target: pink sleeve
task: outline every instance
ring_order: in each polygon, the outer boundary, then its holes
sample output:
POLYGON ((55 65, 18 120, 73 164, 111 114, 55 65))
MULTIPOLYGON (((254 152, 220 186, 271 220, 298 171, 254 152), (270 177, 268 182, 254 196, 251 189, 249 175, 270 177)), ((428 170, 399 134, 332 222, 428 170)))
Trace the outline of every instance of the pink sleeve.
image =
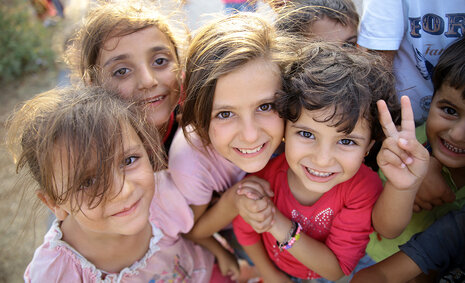
POLYGON ((222 157, 214 150, 210 148, 204 148, 196 135, 192 134, 191 137, 192 145, 188 142, 180 128, 174 138, 169 153, 169 162, 168 167, 174 182, 180 191, 185 197, 189 205, 204 205, 210 203, 213 191, 223 192, 232 186, 244 177, 245 173, 232 163, 222 157))
POLYGON ((233 226, 234 232, 238 241, 241 245, 247 246, 252 245, 260 241, 261 240, 261 236, 247 223, 245 221, 239 214, 232 222, 233 226))
POLYGON ((166 170, 155 172, 155 181, 156 187, 150 210, 150 217, 152 222, 163 231, 164 234, 174 239, 178 238, 180 233, 188 233, 192 228, 194 223, 193 218, 193 213, 183 195, 181 194, 172 180, 170 174, 166 170))
POLYGON ((358 173, 350 180, 343 185, 347 186, 343 190, 343 195, 345 207, 343 207, 340 213, 335 217, 328 237, 325 243, 335 254, 343 271, 346 275, 351 273, 357 264, 359 260, 365 253, 366 246, 369 241, 369 234, 373 231, 371 223, 371 213, 374 204, 382 190, 382 183, 377 174, 363 164, 358 173))
POLYGON ((23 277, 25 282, 90 282, 91 273, 85 274, 80 265, 78 265, 66 249, 61 247, 55 248, 51 248, 49 243, 45 243, 37 249, 31 262, 28 266, 23 277))

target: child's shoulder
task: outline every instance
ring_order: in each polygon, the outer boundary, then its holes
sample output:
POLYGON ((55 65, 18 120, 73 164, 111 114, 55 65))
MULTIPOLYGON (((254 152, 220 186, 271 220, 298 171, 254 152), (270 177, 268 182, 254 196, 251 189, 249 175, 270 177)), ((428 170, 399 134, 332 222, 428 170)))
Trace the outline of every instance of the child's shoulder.
MULTIPOLYGON (((44 243, 36 249, 32 260, 29 264, 25 272, 24 277, 25 282, 56 282, 58 278, 64 282, 74 282, 83 281, 85 277, 91 277, 95 276, 90 268, 85 268, 85 266, 87 261, 71 247, 66 242, 62 241, 62 233, 59 227, 59 223, 56 219, 44 238, 44 243)), ((95 273, 98 270, 93 270, 95 273)))
POLYGON ((193 213, 186 199, 176 186, 170 174, 166 169, 155 173, 155 183, 156 185, 155 192, 150 209, 150 220, 158 227, 162 230, 165 235, 177 238, 179 233, 187 233, 193 227, 193 213))

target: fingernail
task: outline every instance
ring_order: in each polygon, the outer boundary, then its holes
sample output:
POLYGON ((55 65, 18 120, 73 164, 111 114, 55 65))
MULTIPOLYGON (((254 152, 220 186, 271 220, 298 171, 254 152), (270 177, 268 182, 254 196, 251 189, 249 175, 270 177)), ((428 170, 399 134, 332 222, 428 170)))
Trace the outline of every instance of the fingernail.
POLYGON ((408 141, 407 140, 403 138, 399 138, 399 142, 403 145, 407 145, 408 141))
POLYGON ((413 161, 414 160, 410 157, 408 157, 405 163, 407 164, 411 164, 413 161))
POLYGON ((405 162, 404 164, 403 162, 400 167, 403 168, 407 167, 406 166, 405 162))

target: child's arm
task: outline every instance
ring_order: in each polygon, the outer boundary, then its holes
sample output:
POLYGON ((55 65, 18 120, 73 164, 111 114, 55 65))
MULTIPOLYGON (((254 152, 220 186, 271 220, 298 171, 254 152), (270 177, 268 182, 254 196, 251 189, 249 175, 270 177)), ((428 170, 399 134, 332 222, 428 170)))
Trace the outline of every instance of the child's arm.
POLYGON ((236 280, 239 278, 240 272, 239 266, 235 256, 225 249, 217 240, 212 237, 200 239, 193 241, 209 250, 216 258, 218 262, 218 265, 223 276, 229 276, 232 280, 236 280))
POLYGON ((247 254, 254 263, 262 278, 264 282, 277 283, 281 283, 292 282, 288 276, 287 276, 277 268, 274 265, 269 258, 261 241, 260 241, 252 245, 247 246, 243 246, 243 247, 247 254))
MULTIPOLYGON (((287 251, 291 253, 295 258, 308 268, 314 271, 326 279, 333 281, 340 279, 344 274, 341 268, 338 260, 336 256, 328 246, 324 243, 314 239, 301 232, 298 240, 287 251)), ((292 222, 280 212, 276 209, 275 222, 269 231, 277 241, 282 242, 287 240, 288 234, 292 227, 292 222)))
POLYGON ((351 283, 357 283, 374 282, 385 283, 406 282, 411 279, 422 273, 421 269, 418 266, 411 258, 401 251, 400 251, 395 254, 380 262, 374 265, 357 272, 351 281, 351 283))
POLYGON ((438 206, 448 202, 453 202, 455 199, 455 195, 450 187, 449 187, 441 173, 442 168, 442 164, 433 156, 431 156, 427 174, 420 187, 416 195, 415 199, 415 203, 413 209, 416 213, 423 209, 427 210, 431 210, 434 206, 438 206))
POLYGON ((372 216, 373 225, 375 230, 386 238, 393 238, 398 236, 408 224, 411 217, 414 200, 418 189, 427 172, 429 161, 429 152, 416 140, 415 133, 415 128, 412 109, 408 97, 404 96, 401 98, 402 116, 401 131, 397 130, 384 101, 377 101, 380 118, 380 122, 386 137, 377 158, 378 164, 381 170, 387 179, 382 192, 373 209, 372 216))
MULTIPOLYGON (((239 195, 236 190, 247 191, 255 191, 258 196, 272 196, 273 192, 270 190, 268 182, 255 176, 250 176, 245 178, 226 191, 217 202, 207 210, 207 206, 199 206, 197 209, 193 208, 195 224, 193 228, 189 233, 190 237, 198 239, 210 236, 228 225, 240 212, 247 222, 253 221, 255 216, 263 221, 263 215, 271 216, 271 206, 268 206, 269 202, 260 202, 261 205, 255 205, 256 202, 247 202, 246 197, 254 197, 255 194, 244 193, 239 195), (252 209, 251 213, 247 213, 248 209, 252 209)), ((268 219, 265 223, 270 223, 272 219, 268 219)))

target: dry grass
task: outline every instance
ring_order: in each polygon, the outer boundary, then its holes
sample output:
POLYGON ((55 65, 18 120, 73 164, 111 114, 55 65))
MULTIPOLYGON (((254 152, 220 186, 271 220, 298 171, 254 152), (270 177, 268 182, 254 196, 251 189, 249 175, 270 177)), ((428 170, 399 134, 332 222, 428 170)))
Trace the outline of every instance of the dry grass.
POLYGON ((22 276, 27 265, 32 258, 33 253, 37 246, 41 244, 44 235, 47 229, 47 223, 48 213, 45 209, 35 217, 31 217, 33 204, 36 200, 34 194, 27 194, 23 196, 22 191, 27 191, 27 188, 19 186, 21 180, 15 173, 15 168, 11 158, 8 154, 4 146, 5 126, 5 121, 11 112, 18 103, 31 97, 36 94, 54 87, 56 83, 56 71, 52 70, 28 76, 23 78, 8 85, 4 85, 0 97, 0 139, 2 143, 0 150, 0 157, 3 162, 0 165, 0 178, 2 184, 0 186, 0 217, 0 282, 23 282, 22 276))

